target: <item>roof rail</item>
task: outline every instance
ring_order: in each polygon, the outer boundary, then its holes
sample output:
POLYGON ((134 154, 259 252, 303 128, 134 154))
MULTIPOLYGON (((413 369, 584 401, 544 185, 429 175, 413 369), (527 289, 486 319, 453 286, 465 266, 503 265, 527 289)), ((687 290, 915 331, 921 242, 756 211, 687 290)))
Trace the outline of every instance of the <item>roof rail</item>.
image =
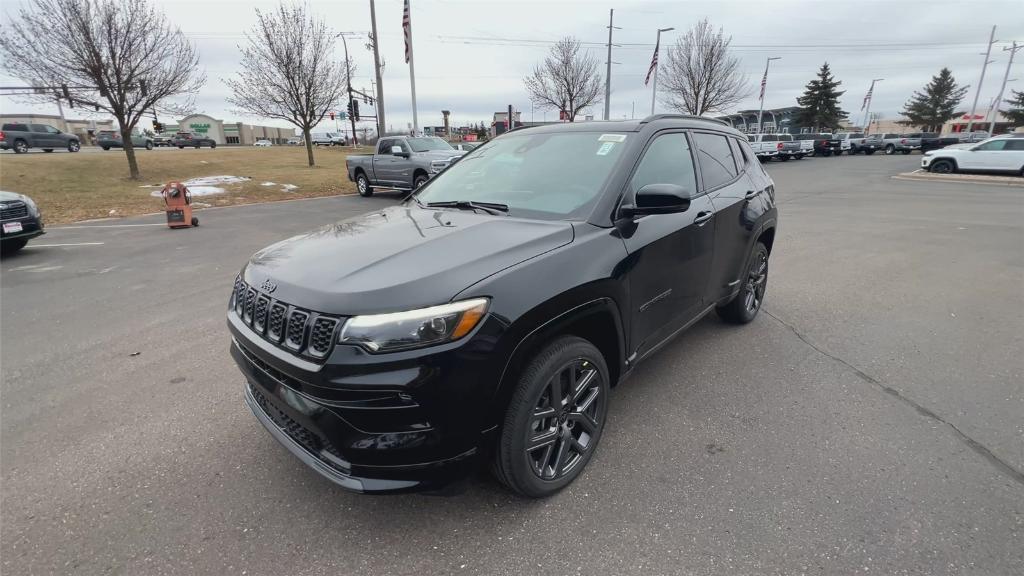
POLYGON ((731 126, 727 122, 714 118, 710 117, 682 114, 663 113, 651 115, 641 120, 641 124, 647 123, 663 119, 679 119, 702 120, 715 122, 725 126, 731 126))

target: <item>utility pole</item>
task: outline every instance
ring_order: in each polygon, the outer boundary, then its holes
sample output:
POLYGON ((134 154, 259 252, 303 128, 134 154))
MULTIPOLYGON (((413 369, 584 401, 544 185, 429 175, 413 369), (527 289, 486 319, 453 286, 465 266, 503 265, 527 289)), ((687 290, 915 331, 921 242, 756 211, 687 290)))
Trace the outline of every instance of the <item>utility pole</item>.
MULTIPOLYGON (((349 108, 354 110, 352 103, 351 68, 347 48, 347 43, 345 33, 344 32, 336 34, 343 39, 344 50, 345 54, 346 74, 347 94, 348 98, 349 108)), ((349 115, 352 131, 352 144, 353 148, 358 146, 358 139, 356 133, 356 122, 354 113, 349 115)))
POLYGON ((409 65, 411 94, 413 121, 413 135, 419 135, 419 129, 416 96, 413 50, 413 44, 411 18, 411 11, 410 0, 405 0, 405 5, 403 17, 403 24, 406 46, 406 61, 409 65))
POLYGON ((673 26, 668 28, 660 29, 657 30, 656 50, 655 48, 654 63, 655 66, 654 73, 652 91, 652 95, 651 114, 654 115, 657 89, 658 65, 658 58, 660 50, 660 33, 674 30, 673 26))
POLYGON ((759 134, 764 132, 762 123, 763 107, 766 88, 767 77, 769 66, 771 61, 781 59, 781 57, 768 57, 766 61, 766 66, 761 85, 760 98, 760 104, 758 116, 758 124, 757 128, 759 134))
POLYGON ((873 90, 875 83, 879 81, 883 81, 885 79, 873 79, 866 98, 865 108, 866 108, 864 119, 865 131, 865 135, 869 132, 870 126, 870 110, 871 102, 873 98, 873 90))
POLYGON ((982 70, 981 75, 971 109, 967 130, 968 134, 972 131, 977 104, 988 64, 990 63, 989 58, 992 46, 995 42, 994 36, 997 27, 994 25, 991 32, 986 52, 984 55, 985 59, 982 70))
POLYGON ((1024 44, 1019 45, 1015 40, 1010 47, 1004 47, 1003 50, 1010 52, 1009 59, 1001 86, 995 101, 995 112, 989 125, 988 136, 991 137, 993 133, 995 124, 998 119, 999 110, 999 106, 1003 96, 1013 62, 1016 51, 1024 47, 1024 44))
POLYGON ((612 59, 611 55, 612 49, 612 38, 613 30, 621 28, 613 26, 613 19, 614 9, 610 9, 609 23, 608 27, 609 31, 607 49, 607 60, 605 88, 605 97, 604 120, 610 120, 610 83, 612 59))
POLYGON ((385 125, 385 118, 382 75, 382 66, 379 53, 379 45, 375 12, 375 0, 370 0, 371 23, 373 38, 373 47, 376 83, 376 109, 378 137, 383 137, 385 125))

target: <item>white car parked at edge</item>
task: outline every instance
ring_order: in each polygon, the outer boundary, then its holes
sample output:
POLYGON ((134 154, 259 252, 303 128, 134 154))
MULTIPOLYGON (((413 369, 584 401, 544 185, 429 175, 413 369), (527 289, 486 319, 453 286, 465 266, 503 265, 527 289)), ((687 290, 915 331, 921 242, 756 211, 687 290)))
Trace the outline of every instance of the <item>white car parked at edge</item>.
POLYGON ((999 136, 962 148, 947 147, 926 152, 921 161, 922 168, 934 173, 949 173, 961 171, 970 172, 1007 172, 1024 176, 1024 139, 1006 136, 999 136))
POLYGON ((260 139, 262 140, 257 140, 253 145, 253 146, 260 147, 270 147, 273 145, 271 141, 266 139, 260 139))

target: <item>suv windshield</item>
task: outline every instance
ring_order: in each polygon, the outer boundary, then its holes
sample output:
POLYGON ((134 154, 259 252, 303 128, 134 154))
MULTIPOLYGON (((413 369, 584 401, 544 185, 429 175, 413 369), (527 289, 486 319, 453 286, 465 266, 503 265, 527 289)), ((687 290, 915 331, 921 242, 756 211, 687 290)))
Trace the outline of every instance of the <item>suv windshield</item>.
POLYGON ((415 198, 423 204, 438 202, 467 201, 506 204, 511 214, 548 219, 560 219, 581 217, 596 199, 623 152, 627 134, 586 132, 507 134, 464 157, 433 179, 415 198))
POLYGON ((424 152, 438 150, 454 150, 447 142, 440 138, 436 137, 416 137, 412 138, 408 138, 408 143, 414 152, 424 152))

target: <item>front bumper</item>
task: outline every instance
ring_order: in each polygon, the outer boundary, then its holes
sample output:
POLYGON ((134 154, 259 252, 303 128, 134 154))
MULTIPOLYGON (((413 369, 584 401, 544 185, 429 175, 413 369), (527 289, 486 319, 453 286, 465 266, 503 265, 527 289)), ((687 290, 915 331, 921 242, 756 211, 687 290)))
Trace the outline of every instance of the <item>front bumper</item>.
POLYGON ((5 241, 20 239, 30 239, 45 234, 44 226, 41 220, 34 217, 30 216, 24 218, 8 220, 3 221, 3 225, 14 221, 22 223, 22 230, 18 232, 7 233, 3 231, 3 227, 0 225, 0 240, 5 241))
POLYGON ((369 493, 402 492, 440 487, 466 476, 474 470, 496 427, 485 418, 487 402, 493 395, 497 377, 488 371, 493 355, 481 354, 483 343, 494 341, 494 325, 484 324, 474 336, 456 346, 376 356, 350 346, 338 346, 322 365, 303 360, 256 337, 234 312, 229 312, 228 324, 233 336, 230 353, 247 380, 245 402, 271 435, 308 466, 336 484, 353 491, 369 493))
POLYGON ((929 167, 931 163, 934 159, 931 155, 926 155, 921 158, 921 167, 925 169, 929 168, 929 167))

